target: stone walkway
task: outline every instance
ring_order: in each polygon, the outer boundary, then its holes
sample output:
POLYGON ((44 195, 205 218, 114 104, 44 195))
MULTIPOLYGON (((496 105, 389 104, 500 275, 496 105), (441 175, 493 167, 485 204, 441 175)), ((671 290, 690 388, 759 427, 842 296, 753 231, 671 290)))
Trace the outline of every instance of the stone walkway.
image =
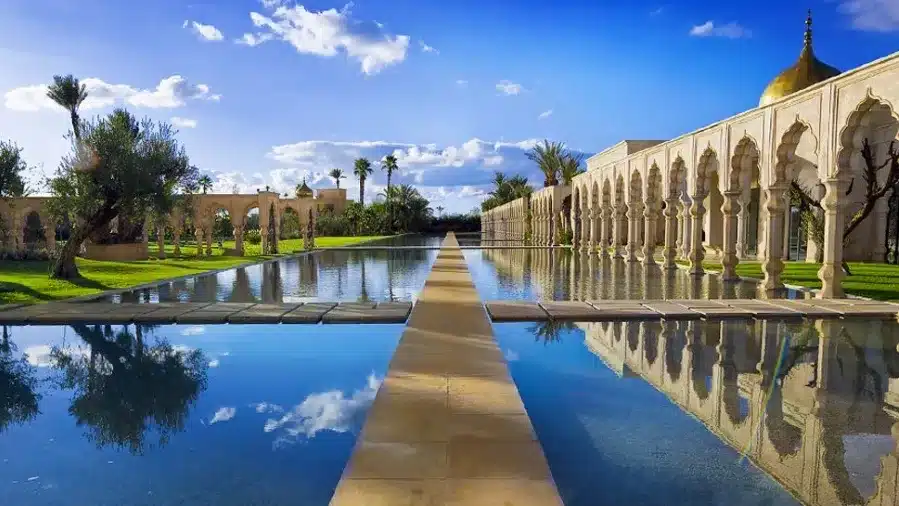
POLYGON ((441 506, 562 505, 544 456, 518 392, 512 380, 455 237, 449 233, 419 297, 388 370, 387 375, 366 418, 365 425, 332 500, 331 506, 441 506))
POLYGON ((189 324, 260 324, 375 323, 405 323, 412 308, 412 302, 331 303, 327 302, 275 304, 239 303, 221 302, 187 303, 169 302, 147 304, 96 302, 58 302, 46 304, 28 305, 0 305, 0 324, 60 325, 72 323, 123 324, 137 323, 154 324, 178 323, 189 324))
POLYGON ((582 322, 599 321, 643 320, 738 319, 842 318, 864 317, 871 318, 899 318, 899 304, 861 299, 720 299, 716 300, 678 300, 638 301, 617 300, 577 301, 490 301, 484 305, 493 322, 516 322, 562 320, 582 322))

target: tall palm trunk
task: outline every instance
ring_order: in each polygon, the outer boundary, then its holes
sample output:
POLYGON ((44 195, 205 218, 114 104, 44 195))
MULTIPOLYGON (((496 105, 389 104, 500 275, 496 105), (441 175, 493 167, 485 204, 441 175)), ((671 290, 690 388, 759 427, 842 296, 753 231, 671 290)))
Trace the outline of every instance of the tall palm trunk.
POLYGON ((359 180, 360 180, 359 193, 359 203, 363 205, 364 205, 364 186, 366 178, 364 177, 360 177, 359 180))
POLYGON ((70 118, 72 125, 73 130, 73 134, 76 140, 80 143, 81 139, 80 122, 80 118, 76 109, 72 108, 70 111, 70 118))

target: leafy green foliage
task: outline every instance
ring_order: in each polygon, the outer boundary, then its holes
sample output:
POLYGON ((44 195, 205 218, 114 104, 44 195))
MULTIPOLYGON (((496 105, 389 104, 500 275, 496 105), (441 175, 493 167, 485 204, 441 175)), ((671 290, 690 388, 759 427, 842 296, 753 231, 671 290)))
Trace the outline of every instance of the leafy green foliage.
POLYGON ((54 277, 70 278, 79 276, 73 259, 86 238, 107 228, 114 217, 132 223, 141 223, 146 214, 167 215, 174 209, 181 194, 191 194, 197 186, 197 169, 190 165, 186 152, 174 137, 174 130, 166 123, 156 124, 148 119, 140 121, 123 109, 117 109, 107 116, 81 125, 81 141, 74 140, 72 154, 64 159, 55 175, 48 183, 52 197, 48 203, 49 211, 60 221, 67 219, 76 226, 62 251, 53 273, 54 277))
POLYGON ((328 174, 335 182, 337 189, 341 188, 340 187, 340 180, 346 177, 341 169, 337 168, 331 170, 328 174))
POLYGON ((536 163, 539 169, 544 175, 544 187, 554 186, 560 183, 568 185, 574 176, 585 171, 581 166, 582 155, 573 153, 568 150, 563 142, 551 142, 545 139, 542 144, 537 144, 526 153, 527 158, 536 163))
POLYGON ((358 203, 364 205, 364 190, 365 182, 369 176, 373 173, 373 169, 369 160, 365 158, 359 158, 354 161, 354 168, 353 172, 359 181, 359 198, 358 203))
POLYGON ((244 232, 244 238, 247 243, 254 245, 258 245, 261 243, 262 239, 260 230, 258 228, 254 229, 249 229, 244 232))
POLYGON ((526 177, 516 175, 509 178, 502 172, 495 172, 493 181, 494 189, 489 193, 489 197, 482 202, 481 209, 486 211, 507 203, 529 195, 533 192, 533 188, 529 185, 526 177))
POLYGON ((22 149, 12 142, 8 142, 0 141, 0 198, 6 199, 20 197, 26 193, 25 183, 21 174, 29 168, 22 156, 22 149))

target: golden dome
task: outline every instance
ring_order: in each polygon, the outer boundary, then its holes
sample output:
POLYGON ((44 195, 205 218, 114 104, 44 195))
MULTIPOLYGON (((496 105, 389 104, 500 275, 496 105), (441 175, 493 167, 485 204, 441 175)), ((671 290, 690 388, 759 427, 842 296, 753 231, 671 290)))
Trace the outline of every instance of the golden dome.
POLYGON ((811 11, 809 11, 806 23, 804 45, 797 62, 792 66, 784 70, 769 83, 760 99, 759 106, 764 106, 796 92, 840 74, 839 70, 824 63, 815 57, 812 47, 811 11))

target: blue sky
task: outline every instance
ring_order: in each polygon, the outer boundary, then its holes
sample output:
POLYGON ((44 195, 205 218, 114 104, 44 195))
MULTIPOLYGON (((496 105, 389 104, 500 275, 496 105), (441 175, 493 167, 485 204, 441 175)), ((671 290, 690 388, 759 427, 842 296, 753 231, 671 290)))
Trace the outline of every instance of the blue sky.
MULTIPOLYGON (((535 184, 542 183, 523 153, 536 139, 559 140, 590 154, 624 139, 668 139, 755 106, 766 83, 799 55, 806 8, 813 8, 816 54, 844 71, 899 49, 899 0, 708 2, 483 0, 479 1, 357 0, 354 4, 265 0, 206 1, 4 0, 0 5, 0 138, 16 141, 35 170, 31 180, 53 172, 67 149, 67 114, 45 103, 42 87, 56 74, 72 73, 89 83, 95 101, 82 115, 95 116, 122 104, 139 115, 177 123, 193 163, 214 176, 218 192, 251 191, 269 184, 284 193, 305 177, 315 186, 332 185, 323 175, 334 166, 350 172, 353 158, 398 153, 402 172, 398 181, 414 184, 437 206, 464 213, 479 203, 495 170, 527 174, 535 184)), ((386 182, 377 172, 366 195, 374 195, 386 182)), ((342 182, 357 197, 359 184, 352 179, 342 182)))

